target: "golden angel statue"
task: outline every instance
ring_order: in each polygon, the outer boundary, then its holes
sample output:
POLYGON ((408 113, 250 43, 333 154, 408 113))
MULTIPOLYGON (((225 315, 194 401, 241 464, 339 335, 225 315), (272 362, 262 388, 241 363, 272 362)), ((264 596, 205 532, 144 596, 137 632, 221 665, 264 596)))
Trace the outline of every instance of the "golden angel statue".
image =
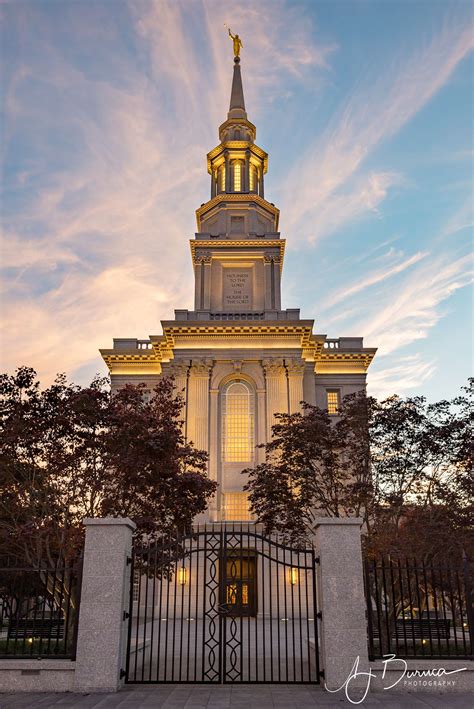
POLYGON ((240 56, 240 50, 243 46, 242 42, 238 34, 233 35, 229 27, 228 30, 229 35, 233 41, 233 45, 234 55, 236 58, 240 56))

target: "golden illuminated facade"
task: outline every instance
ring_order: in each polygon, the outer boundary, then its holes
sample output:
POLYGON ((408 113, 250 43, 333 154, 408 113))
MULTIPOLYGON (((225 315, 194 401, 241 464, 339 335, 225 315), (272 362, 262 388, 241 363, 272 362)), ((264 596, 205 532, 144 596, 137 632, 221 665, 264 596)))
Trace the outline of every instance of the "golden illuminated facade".
POLYGON ((282 310, 280 282, 285 246, 278 230, 279 210, 264 198, 264 178, 268 165, 268 154, 255 144, 256 128, 248 119, 245 107, 239 60, 236 56, 228 117, 219 129, 220 144, 207 154, 207 166, 211 181, 211 198, 196 211, 197 233, 190 243, 195 282, 194 311, 176 310, 174 321, 162 321, 163 334, 150 336, 147 340, 114 339, 114 348, 100 351, 110 371, 113 389, 129 383, 145 383, 151 391, 161 377, 172 375, 185 399, 184 428, 187 440, 209 453, 209 476, 219 482, 218 493, 208 512, 208 520, 249 520, 242 469, 262 461, 265 453, 258 445, 269 440, 275 413, 298 411, 301 401, 317 404, 335 415, 342 396, 365 388, 366 373, 376 349, 364 348, 362 338, 354 337, 327 340, 326 334, 313 334, 313 320, 301 320, 298 309, 282 310))

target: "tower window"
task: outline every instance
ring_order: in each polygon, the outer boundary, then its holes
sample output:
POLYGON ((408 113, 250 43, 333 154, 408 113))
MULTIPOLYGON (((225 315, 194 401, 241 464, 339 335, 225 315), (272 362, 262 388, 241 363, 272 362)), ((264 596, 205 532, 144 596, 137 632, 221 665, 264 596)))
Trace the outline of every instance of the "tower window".
POLYGON ((219 168, 220 182, 220 188, 221 192, 225 192, 226 186, 226 174, 225 165, 223 165, 219 168))
POLYGON ((234 164, 234 191, 236 192, 240 192, 241 190, 241 163, 237 161, 234 164))
POLYGON ((244 463, 252 462, 254 455, 254 399, 253 394, 247 384, 243 382, 231 382, 225 389, 222 396, 222 461, 231 463, 235 462, 244 463))
POLYGON ((253 192, 255 191, 256 179, 256 169, 254 165, 250 165, 249 172, 249 189, 252 193, 253 192))
POLYGON ((339 390, 326 390, 327 398, 327 409, 329 415, 337 415, 339 411, 340 405, 340 394, 339 390))

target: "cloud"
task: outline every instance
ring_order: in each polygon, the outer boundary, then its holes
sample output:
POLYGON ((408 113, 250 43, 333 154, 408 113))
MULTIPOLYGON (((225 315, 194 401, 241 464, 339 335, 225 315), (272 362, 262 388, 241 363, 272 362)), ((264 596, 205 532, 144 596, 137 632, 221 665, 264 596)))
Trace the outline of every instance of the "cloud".
POLYGON ((173 308, 192 308, 193 274, 187 241, 194 235, 194 209, 210 195, 204 155, 217 143, 217 126, 226 118, 232 74, 231 44, 222 23, 237 22, 247 52, 245 69, 247 101, 256 115, 284 89, 285 81, 311 80, 313 70, 324 71, 333 46, 320 44, 311 27, 291 4, 267 1, 235 5, 205 2, 154 2, 134 0, 111 11, 107 2, 81 7, 65 3, 53 16, 42 6, 21 4, 6 10, 9 33, 17 47, 6 73, 4 164, 9 209, 4 211, 3 264, 5 268, 2 310, 4 343, 21 343, 21 347, 3 347, 2 367, 9 371, 24 362, 37 368, 45 384, 60 370, 73 375, 93 363, 101 364, 97 349, 111 345, 112 336, 144 337, 160 332, 159 320, 172 317, 173 308))
POLYGON ((395 288, 386 291, 382 298, 379 293, 376 312, 359 322, 358 329, 364 333, 364 341, 369 346, 377 346, 379 350, 378 356, 383 356, 428 336, 429 330, 443 317, 439 306, 456 291, 472 282, 472 260, 470 254, 453 259, 447 255, 424 260, 422 267, 413 270, 409 276, 395 288))
POLYGON ((470 23, 446 25, 430 42, 397 63, 385 69, 378 81, 366 76, 366 87, 355 91, 336 118, 332 117, 328 127, 306 151, 305 155, 289 173, 283 191, 283 219, 287 230, 312 242, 326 235, 357 215, 371 210, 385 198, 388 189, 393 183, 388 172, 378 176, 356 176, 368 156, 383 142, 398 132, 435 94, 447 81, 458 64, 472 50, 474 43, 470 23), (360 189, 360 180, 367 182, 367 190, 360 189), (346 202, 350 204, 346 209, 340 209, 346 202), (376 183, 370 187, 371 180, 376 183))
POLYGON ((369 395, 374 396, 381 400, 395 393, 402 396, 406 395, 413 389, 419 389, 433 376, 436 371, 436 363, 432 360, 425 362, 419 353, 398 358, 396 363, 379 370, 370 369, 369 372, 367 386, 369 395))
MULTIPOLYGON (((322 303, 322 308, 327 307, 332 307, 344 300, 351 298, 358 293, 401 273, 417 263, 426 256, 429 252, 419 252, 407 258, 400 262, 382 269, 369 273, 352 285, 343 288, 330 296, 326 301, 322 303)), ((387 253, 389 254, 394 251, 392 249, 387 253)))

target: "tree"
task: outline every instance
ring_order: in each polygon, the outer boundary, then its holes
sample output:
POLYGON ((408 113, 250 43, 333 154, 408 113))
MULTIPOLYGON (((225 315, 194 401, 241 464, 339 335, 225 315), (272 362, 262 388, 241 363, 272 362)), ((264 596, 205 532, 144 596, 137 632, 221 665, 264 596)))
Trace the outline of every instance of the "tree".
POLYGON ((161 380, 149 401, 145 400, 142 386, 126 386, 112 396, 105 380, 95 379, 89 387, 83 388, 67 383, 63 374, 49 387, 41 391, 35 371, 22 366, 13 376, 0 376, 0 554, 13 555, 31 565, 46 564, 51 567, 59 560, 73 558, 82 543, 82 518, 87 517, 128 515, 137 523, 139 531, 160 536, 176 526, 189 527, 194 516, 205 509, 217 485, 205 475, 207 454, 185 441, 180 421, 182 398, 175 393, 172 380, 161 380))
POLYGON ((247 487, 252 508, 259 521, 264 523, 267 532, 276 530, 293 543, 299 543, 303 541, 316 516, 361 516, 368 520, 372 496, 368 439, 368 423, 372 401, 361 394, 355 394, 345 398, 337 418, 330 417, 326 411, 303 402, 302 412, 290 414, 277 414, 277 423, 272 427, 273 436, 272 441, 266 445, 266 461, 243 472, 249 477, 247 487))
POLYGON ((292 541, 306 539, 316 515, 363 517, 366 550, 372 554, 406 554, 415 549, 428 561, 442 548, 455 550, 458 558, 463 551, 472 552, 472 451, 470 433, 472 426, 472 389, 467 389, 456 399, 428 404, 423 397, 404 398, 393 396, 381 402, 359 393, 344 398, 337 416, 329 416, 326 410, 303 403, 301 413, 277 415, 272 441, 265 446, 266 462, 244 472, 250 477, 247 486, 253 511, 268 531, 280 531, 292 541))

